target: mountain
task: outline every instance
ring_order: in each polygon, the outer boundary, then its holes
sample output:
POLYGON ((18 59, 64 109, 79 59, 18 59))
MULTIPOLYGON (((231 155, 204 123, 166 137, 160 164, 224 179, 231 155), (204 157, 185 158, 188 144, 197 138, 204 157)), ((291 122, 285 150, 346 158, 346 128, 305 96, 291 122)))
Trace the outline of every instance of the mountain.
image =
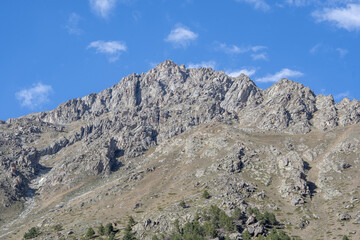
MULTIPOLYGON (((0 122, 0 239, 20 239, 30 227, 38 227, 40 232, 39 239, 57 239, 63 236, 78 238, 86 233, 86 229, 110 222, 119 230, 125 228, 128 216, 133 216, 136 222, 133 227, 138 239, 150 239, 155 234, 167 234, 174 230, 174 220, 179 219, 180 225, 195 218, 196 213, 213 205, 218 206, 229 215, 240 209, 243 215, 243 221, 238 223, 238 236, 233 233, 232 238, 238 238, 247 231, 254 235, 266 235, 270 232, 264 224, 247 211, 254 208, 274 213, 281 227, 290 235, 313 239, 334 239, 350 234, 356 240, 360 235, 356 230, 360 221, 359 169, 360 165, 360 102, 346 98, 336 104, 332 96, 315 95, 313 91, 299 83, 284 78, 266 90, 258 88, 252 80, 243 74, 235 78, 209 68, 189 69, 167 60, 146 73, 129 75, 113 86, 99 93, 67 101, 51 111, 32 114, 0 122), (210 194, 210 198, 200 197, 205 190, 210 194), (62 230, 55 231, 54 226, 60 225, 62 230)), ((124 233, 120 230, 116 237, 120 238, 124 233)))

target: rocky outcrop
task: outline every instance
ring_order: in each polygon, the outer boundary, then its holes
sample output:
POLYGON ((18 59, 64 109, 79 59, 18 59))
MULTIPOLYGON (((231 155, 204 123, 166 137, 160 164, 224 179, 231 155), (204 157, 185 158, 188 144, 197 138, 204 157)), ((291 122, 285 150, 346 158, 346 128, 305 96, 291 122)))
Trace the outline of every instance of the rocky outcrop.
POLYGON ((284 156, 280 157, 278 163, 280 172, 283 177, 281 183, 279 190, 282 196, 290 199, 292 205, 296 205, 304 203, 304 197, 310 194, 309 188, 307 182, 305 178, 305 169, 304 162, 296 151, 291 151, 284 156))

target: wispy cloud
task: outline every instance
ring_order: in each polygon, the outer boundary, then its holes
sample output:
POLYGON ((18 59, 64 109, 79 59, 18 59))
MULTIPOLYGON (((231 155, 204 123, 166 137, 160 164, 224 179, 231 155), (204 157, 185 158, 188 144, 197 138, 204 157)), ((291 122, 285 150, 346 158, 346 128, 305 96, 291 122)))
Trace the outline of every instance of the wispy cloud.
POLYGON ((15 93, 16 99, 20 102, 21 106, 31 108, 29 109, 34 109, 40 107, 44 104, 48 102, 49 102, 49 96, 50 94, 53 90, 51 86, 49 85, 45 85, 41 83, 38 83, 33 85, 33 87, 26 89, 24 89, 20 91, 15 93))
POLYGON ((225 72, 228 73, 226 74, 232 77, 237 77, 241 74, 244 74, 250 77, 251 76, 255 74, 256 73, 256 69, 252 68, 243 68, 243 69, 231 71, 230 71, 225 72))
POLYGON ((217 41, 216 45, 216 49, 217 49, 224 52, 228 54, 238 54, 250 52, 257 52, 262 51, 267 49, 267 47, 258 45, 256 46, 245 46, 247 47, 242 46, 242 47, 235 45, 231 45, 224 43, 218 43, 217 41))
POLYGON ((329 45, 321 44, 323 43, 319 43, 315 45, 308 51, 313 55, 315 55, 321 53, 335 53, 339 54, 340 58, 342 58, 346 55, 348 54, 348 50, 343 48, 335 48, 329 45))
POLYGON ((336 48, 336 50, 339 54, 339 55, 341 58, 348 54, 348 50, 346 49, 340 48, 336 48))
POLYGON ((168 36, 165 39, 166 42, 169 42, 173 43, 175 47, 186 47, 193 41, 198 38, 198 34, 192 31, 188 28, 184 26, 177 26, 176 28, 172 29, 168 36))
POLYGON ((267 47, 263 46, 252 46, 240 47, 236 45, 231 45, 224 43, 216 43, 217 46, 216 47, 217 49, 222 51, 228 54, 236 54, 250 52, 258 52, 267 49, 267 47))
POLYGON ((294 6, 299 7, 306 6, 317 1, 312 0, 284 0, 285 3, 290 6, 294 6))
POLYGON ((346 97, 350 97, 350 92, 348 91, 344 92, 343 92, 335 95, 334 98, 336 100, 341 100, 346 97))
POLYGON ((252 59, 255 60, 268 60, 267 53, 253 53, 255 54, 251 54, 252 59))
POLYGON ((254 60, 268 60, 268 56, 266 51, 268 47, 259 45, 253 46, 245 46, 229 45, 225 43, 221 43, 215 42, 216 46, 215 49, 223 52, 227 54, 233 55, 238 54, 251 53, 250 57, 254 60))
POLYGON ((299 77, 300 77, 304 75, 302 72, 296 71, 286 68, 285 68, 280 71, 274 74, 268 74, 267 76, 260 78, 256 79, 257 82, 263 82, 261 83, 272 82, 276 82, 282 79, 282 78, 299 77))
POLYGON ((310 52, 312 54, 316 54, 322 46, 324 44, 319 43, 315 45, 310 49, 309 53, 310 52))
POLYGON ((270 6, 267 4, 265 0, 235 0, 238 2, 242 2, 247 3, 251 5, 256 9, 264 11, 266 11, 270 10, 270 6))
POLYGON ((109 15, 111 11, 116 5, 116 0, 89 0, 90 6, 93 12, 99 16, 106 19, 109 15))
POLYGON ((140 20, 142 17, 142 15, 140 11, 135 10, 135 11, 132 12, 132 17, 135 22, 140 20))
POLYGON ((196 63, 190 63, 186 64, 188 65, 188 68, 196 68, 205 67, 209 67, 214 69, 216 65, 216 62, 214 61, 202 61, 204 62, 196 63))
POLYGON ((79 24, 81 18, 78 14, 74 13, 71 13, 68 19, 67 25, 65 27, 67 30, 69 34, 78 35, 80 35, 84 32, 82 31, 84 30, 80 29, 79 24))
POLYGON ((355 3, 353 4, 349 4, 348 3, 346 7, 324 8, 323 10, 319 11, 315 11, 311 14, 316 20, 318 22, 326 22, 324 21, 330 22, 334 24, 339 28, 343 28, 349 31, 360 30, 360 3, 356 4, 355 3))
POLYGON ((127 49, 126 44, 122 42, 118 41, 107 41, 98 40, 100 41, 95 41, 90 43, 87 48, 93 48, 95 49, 97 53, 99 53, 107 55, 110 62, 114 62, 114 61, 118 60, 119 57, 121 53, 126 51, 127 49))

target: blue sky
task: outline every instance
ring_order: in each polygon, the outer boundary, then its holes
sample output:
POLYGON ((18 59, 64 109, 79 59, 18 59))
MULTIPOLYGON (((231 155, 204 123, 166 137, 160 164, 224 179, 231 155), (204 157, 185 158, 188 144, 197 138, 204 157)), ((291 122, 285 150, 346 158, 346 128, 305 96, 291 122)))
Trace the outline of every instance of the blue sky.
POLYGON ((316 94, 332 94, 337 102, 343 97, 360 99, 360 40, 360 0, 191 0, 176 1, 170 0, 58 0, 51 1, 38 0, 4 0, 0 9, 0 82, 0 119, 4 120, 35 112, 53 109, 59 104, 73 98, 81 97, 94 92, 98 92, 115 84, 128 74, 145 72, 167 59, 171 59, 177 63, 192 67, 208 66, 235 76, 241 73, 247 73, 260 88, 267 88, 283 77, 298 81, 314 90, 316 94))

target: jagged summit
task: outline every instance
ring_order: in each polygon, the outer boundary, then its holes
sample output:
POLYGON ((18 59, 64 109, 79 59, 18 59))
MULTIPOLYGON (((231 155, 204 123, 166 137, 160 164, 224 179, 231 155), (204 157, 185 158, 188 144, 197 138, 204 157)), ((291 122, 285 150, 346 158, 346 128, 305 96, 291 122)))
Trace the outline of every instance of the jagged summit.
MULTIPOLYGON (((246 208, 261 203, 263 209, 276 209, 276 203, 287 211, 295 211, 291 208, 298 205, 308 217, 310 209, 320 215, 328 212, 321 199, 335 199, 342 192, 355 192, 358 178, 343 177, 342 171, 350 172, 356 177, 360 149, 359 135, 360 101, 346 99, 336 104, 332 96, 315 95, 313 91, 300 83, 282 79, 265 90, 258 88, 250 78, 242 74, 235 78, 209 68, 190 69, 168 60, 145 73, 129 75, 113 86, 100 92, 73 99, 61 104, 54 110, 32 114, 0 123, 0 239, 14 229, 22 224, 38 225, 49 229, 53 221, 65 223, 67 230, 89 227, 79 221, 81 215, 99 226, 98 218, 114 221, 115 216, 127 216, 134 213, 145 218, 136 226, 136 230, 145 240, 146 230, 165 232, 170 231, 174 217, 181 220, 180 213, 192 217, 195 212, 192 208, 216 204, 232 212, 236 206, 245 214, 246 208), (191 207, 178 210, 176 202, 186 198, 191 200, 191 207), (199 198, 199 192, 207 188, 214 196, 206 200, 199 198), (335 185, 341 181, 341 188, 335 185), (144 214, 153 214, 151 218, 144 214)), ((266 234, 266 230, 260 222, 242 224, 241 229, 251 229, 257 227, 261 234, 266 234)), ((312 226, 316 230, 320 224, 317 220, 312 226)), ((324 218, 327 225, 328 216, 319 216, 324 218)))
MULTIPOLYGON (((166 60, 142 75, 134 74, 125 77, 117 84, 97 94, 91 94, 82 98, 73 99, 60 105, 54 110, 26 116, 36 118, 42 121, 51 123, 64 124, 79 120, 92 120, 106 113, 121 114, 123 110, 139 112, 158 110, 162 112, 177 109, 182 113, 177 116, 187 122, 189 118, 202 119, 206 121, 216 118, 229 118, 238 119, 240 124, 265 130, 308 133, 314 127, 323 130, 331 129, 339 125, 343 126, 359 122, 360 103, 355 100, 351 102, 344 100, 336 104, 331 96, 315 95, 313 91, 299 83, 286 79, 282 79, 265 90, 260 89, 248 76, 242 75, 235 78, 227 76, 224 72, 218 72, 210 68, 188 69, 183 65, 179 65, 170 60, 166 60)), ((156 122, 155 128, 164 123, 156 122)), ((182 129, 187 126, 177 126, 182 129)))

